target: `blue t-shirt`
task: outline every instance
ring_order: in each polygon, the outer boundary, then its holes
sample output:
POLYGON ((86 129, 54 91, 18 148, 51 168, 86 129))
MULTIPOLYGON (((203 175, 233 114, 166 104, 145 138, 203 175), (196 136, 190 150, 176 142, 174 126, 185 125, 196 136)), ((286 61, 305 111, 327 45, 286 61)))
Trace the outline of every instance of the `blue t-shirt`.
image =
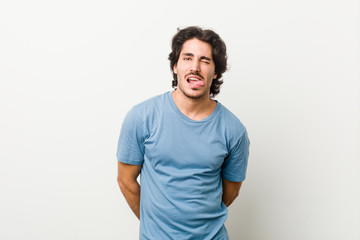
POLYGON ((225 240, 229 238, 224 225, 227 215, 227 208, 222 201, 222 178, 235 182, 240 182, 245 179, 249 149, 249 141, 245 127, 232 113, 218 102, 214 111, 206 118, 200 121, 191 120, 179 111, 170 92, 154 97, 133 107, 125 117, 120 134, 117 153, 117 157, 120 162, 135 165, 142 165, 140 177, 141 194, 140 203, 140 240, 196 240, 225 240))

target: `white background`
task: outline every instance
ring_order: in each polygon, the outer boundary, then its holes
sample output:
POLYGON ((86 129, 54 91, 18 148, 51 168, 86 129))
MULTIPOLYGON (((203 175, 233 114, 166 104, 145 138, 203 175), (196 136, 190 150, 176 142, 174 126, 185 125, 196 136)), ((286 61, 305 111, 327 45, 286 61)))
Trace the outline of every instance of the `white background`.
POLYGON ((234 112, 247 127, 251 141, 251 151, 247 179, 236 202, 230 207, 227 227, 232 240, 360 240, 360 125, 360 3, 354 0, 318 0, 188 1, 126 1, 36 0, 15 0, 0 2, 0 223, 0 240, 129 239, 138 239, 138 221, 128 207, 118 188, 116 181, 116 144, 122 121, 127 111, 135 104, 155 95, 171 90, 171 75, 167 58, 170 48, 170 42, 178 27, 197 25, 216 30, 227 44, 230 68, 224 76, 224 83, 218 100, 234 112))

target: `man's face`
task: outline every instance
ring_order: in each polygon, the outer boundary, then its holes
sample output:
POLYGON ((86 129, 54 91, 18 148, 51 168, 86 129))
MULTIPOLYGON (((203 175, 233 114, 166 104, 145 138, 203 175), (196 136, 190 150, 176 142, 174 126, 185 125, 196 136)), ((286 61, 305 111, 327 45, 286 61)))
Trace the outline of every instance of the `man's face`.
POLYGON ((214 62, 212 58, 212 50, 211 45, 207 43, 194 38, 186 41, 183 45, 180 54, 179 58, 173 69, 175 74, 177 74, 178 85, 177 86, 178 90, 186 96, 186 97, 196 99, 204 98, 208 98, 210 94, 210 89, 213 79, 217 77, 215 70, 215 66, 214 62))

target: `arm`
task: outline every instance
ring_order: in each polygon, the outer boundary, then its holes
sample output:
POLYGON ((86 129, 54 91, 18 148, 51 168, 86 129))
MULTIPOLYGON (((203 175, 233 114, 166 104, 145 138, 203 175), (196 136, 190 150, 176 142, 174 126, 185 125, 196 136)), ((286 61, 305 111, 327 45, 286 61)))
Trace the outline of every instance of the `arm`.
POLYGON ((229 207, 239 194, 242 183, 243 182, 232 182, 227 180, 223 178, 222 180, 222 184, 223 192, 222 200, 227 207, 229 207))
POLYGON ((137 178, 140 173, 141 167, 143 165, 133 165, 125 164, 119 161, 118 162, 118 174, 117 181, 121 191, 131 209, 137 217, 139 220, 140 218, 140 186, 138 182, 137 183, 137 178))

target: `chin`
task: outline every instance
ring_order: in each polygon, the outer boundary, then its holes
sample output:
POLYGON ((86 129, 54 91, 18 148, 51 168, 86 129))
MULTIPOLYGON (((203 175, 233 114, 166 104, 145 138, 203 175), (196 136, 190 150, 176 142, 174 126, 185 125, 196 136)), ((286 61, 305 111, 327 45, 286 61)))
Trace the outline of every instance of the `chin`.
POLYGON ((189 98, 196 99, 198 99, 206 97, 206 95, 207 95, 205 91, 192 89, 188 91, 182 91, 185 96, 189 98))

